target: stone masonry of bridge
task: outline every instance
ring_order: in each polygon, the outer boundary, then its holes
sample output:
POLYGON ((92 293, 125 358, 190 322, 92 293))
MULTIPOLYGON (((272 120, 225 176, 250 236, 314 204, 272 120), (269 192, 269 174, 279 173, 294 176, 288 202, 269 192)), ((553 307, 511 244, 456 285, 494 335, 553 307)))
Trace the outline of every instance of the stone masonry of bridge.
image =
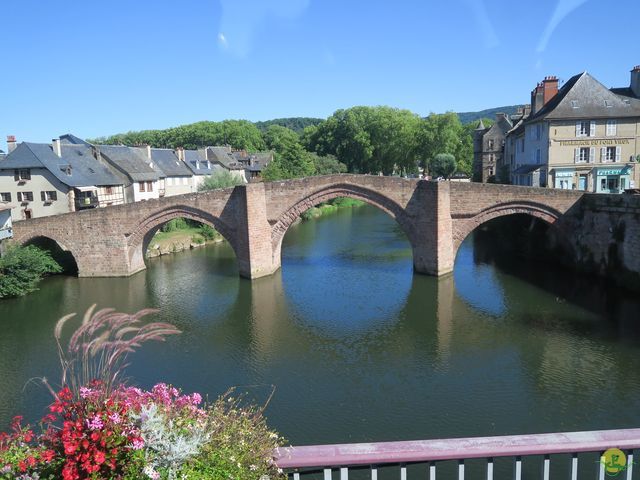
POLYGON ((419 273, 441 275, 451 272, 458 248, 466 236, 481 224, 496 217, 520 213, 539 218, 552 225, 552 231, 570 247, 575 263, 598 273, 610 272, 613 266, 636 276, 640 270, 640 253, 629 244, 638 243, 640 203, 639 197, 584 194, 580 192, 538 188, 470 183, 430 182, 420 180, 364 175, 335 175, 291 180, 250 184, 232 188, 170 197, 16 222, 14 226, 14 240, 23 244, 40 237, 51 238, 75 257, 79 276, 128 276, 145 269, 145 252, 154 233, 166 222, 177 217, 189 218, 212 226, 223 235, 235 251, 241 276, 255 278, 272 274, 280 267, 281 247, 285 233, 304 211, 313 206, 336 197, 348 197, 362 200, 383 210, 396 220, 412 246, 414 270, 419 273))

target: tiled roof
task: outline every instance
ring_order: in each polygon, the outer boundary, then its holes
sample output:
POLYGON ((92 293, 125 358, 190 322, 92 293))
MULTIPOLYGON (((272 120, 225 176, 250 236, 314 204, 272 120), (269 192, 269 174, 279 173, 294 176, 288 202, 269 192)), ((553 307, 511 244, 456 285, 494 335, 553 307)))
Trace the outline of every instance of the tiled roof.
POLYGON ((513 171, 513 174, 528 174, 534 171, 539 169, 543 165, 537 164, 531 164, 527 165, 523 165, 519 167, 513 171))
POLYGON ((152 167, 153 162, 147 156, 146 149, 135 147, 104 145, 97 146, 103 156, 111 162, 117 168, 128 176, 134 181, 154 181, 164 176, 152 167))
POLYGON ((173 150, 167 149, 159 149, 153 148, 151 150, 152 160, 155 166, 156 166, 167 176, 189 176, 192 174, 189 168, 182 162, 179 159, 173 150))
POLYGON ((611 91, 586 72, 584 72, 569 79, 552 99, 535 114, 530 116, 526 123, 531 123, 543 119, 609 118, 614 118, 640 116, 640 100, 621 96, 611 91))
POLYGON ((13 152, 0 162, 0 169, 41 168, 46 168, 60 181, 64 184, 73 187, 112 185, 119 185, 123 182, 105 165, 99 162, 93 155, 91 148, 84 145, 61 144, 61 158, 54 153, 51 145, 26 142, 21 142, 13 152))

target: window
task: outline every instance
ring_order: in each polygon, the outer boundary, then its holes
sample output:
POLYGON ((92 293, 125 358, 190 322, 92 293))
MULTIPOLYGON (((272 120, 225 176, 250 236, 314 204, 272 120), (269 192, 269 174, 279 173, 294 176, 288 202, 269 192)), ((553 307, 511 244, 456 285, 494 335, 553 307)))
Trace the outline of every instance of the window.
POLYGON ((494 141, 495 140, 492 139, 488 140, 488 149, 490 149, 490 150, 494 148, 494 141))
POLYGON ((55 191, 41 191, 41 200, 44 202, 50 203, 57 200, 57 192, 55 191))
POLYGON ((576 124, 576 136, 579 137, 587 137, 585 136, 591 137, 595 136, 596 132, 596 121, 578 121, 576 124))
POLYGON ((104 188, 105 194, 106 195, 112 195, 113 193, 113 188, 112 186, 108 186, 104 188))
POLYGON ((184 185, 188 185, 188 177, 182 177, 182 184, 184 185))
POLYGON ((29 202, 33 201, 33 192, 18 192, 17 194, 17 198, 19 202, 29 202))
POLYGON ((147 191, 149 192, 153 192, 153 182, 149 181, 147 183, 146 181, 147 191))
POLYGON ((17 181, 24 181, 29 180, 31 179, 30 170, 31 169, 17 169, 15 170, 14 171, 14 180, 17 181))
POLYGON ((0 194, 0 201, 5 202, 11 202, 11 193, 9 192, 3 192, 1 193, 0 194))
POLYGON ((606 127, 606 136, 615 136, 617 133, 617 121, 615 120, 607 120, 606 127))
POLYGON ((32 217, 32 211, 29 209, 26 209, 22 210, 22 215, 24 219, 31 219, 32 217))
POLYGON ((139 192, 145 192, 145 182, 139 182, 139 192))
POLYGON ((588 147, 583 147, 575 149, 575 163, 586 163, 590 161, 591 153, 591 149, 588 147))

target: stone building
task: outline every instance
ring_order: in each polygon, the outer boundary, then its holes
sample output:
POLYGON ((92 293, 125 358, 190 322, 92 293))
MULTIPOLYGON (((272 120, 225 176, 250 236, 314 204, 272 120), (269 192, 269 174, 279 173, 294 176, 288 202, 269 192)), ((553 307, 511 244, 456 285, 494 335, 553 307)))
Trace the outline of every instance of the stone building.
POLYGON ((497 113, 495 122, 489 128, 485 127, 484 123, 481 119, 478 126, 474 132, 474 144, 473 177, 474 181, 485 183, 495 181, 498 174, 497 167, 503 163, 504 144, 507 132, 514 127, 508 115, 504 113, 497 113))
POLYGON ((532 114, 508 134, 505 151, 510 160, 512 183, 516 184, 564 189, 575 189, 600 193, 620 193, 639 184, 640 170, 637 165, 640 153, 640 65, 631 70, 630 87, 608 89, 587 72, 573 76, 558 90, 556 77, 548 77, 532 91, 532 114))

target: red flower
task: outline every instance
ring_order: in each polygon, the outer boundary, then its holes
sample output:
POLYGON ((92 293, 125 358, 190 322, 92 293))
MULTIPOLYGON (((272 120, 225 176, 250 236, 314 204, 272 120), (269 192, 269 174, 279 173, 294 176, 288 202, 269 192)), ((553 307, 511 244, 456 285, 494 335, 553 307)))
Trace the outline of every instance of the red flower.
POLYGON ((106 457, 105 453, 101 451, 97 451, 94 456, 94 458, 95 462, 99 465, 105 462, 106 458, 106 457))
POLYGON ((33 439, 33 431, 29 430, 24 434, 24 442, 31 442, 33 439))
POLYGON ((42 451, 41 457, 43 461, 48 462, 52 461, 55 456, 55 452, 52 450, 47 450, 43 452, 42 451))
POLYGON ((64 446, 64 450, 66 455, 69 455, 74 454, 78 447, 78 444, 74 442, 66 442, 64 446))

